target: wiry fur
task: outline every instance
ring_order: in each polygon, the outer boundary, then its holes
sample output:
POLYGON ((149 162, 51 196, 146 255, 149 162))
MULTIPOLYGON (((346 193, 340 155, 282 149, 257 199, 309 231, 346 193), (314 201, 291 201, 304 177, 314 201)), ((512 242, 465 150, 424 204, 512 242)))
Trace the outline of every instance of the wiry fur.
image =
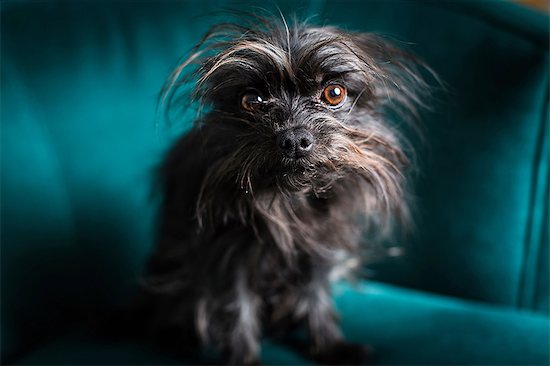
MULTIPOLYGON (((217 345, 234 364, 258 362, 259 340, 262 333, 278 334, 296 325, 305 325, 311 336, 313 354, 320 360, 339 361, 333 355, 343 344, 330 300, 329 275, 343 256, 358 266, 363 248, 391 232, 395 225, 407 224, 409 216, 406 188, 407 146, 397 129, 397 120, 415 118, 423 90, 427 87, 417 71, 413 58, 374 34, 349 33, 333 27, 317 27, 299 23, 289 25, 283 21, 254 17, 238 24, 222 24, 214 27, 170 77, 163 93, 163 102, 167 110, 182 104, 189 95, 180 92, 180 86, 190 81, 197 81, 191 98, 208 110, 198 120, 194 128, 178 140, 164 161, 160 177, 163 195, 158 244, 149 264, 145 287, 155 305, 154 325, 175 327, 188 337, 196 334, 203 343, 217 345), (311 155, 295 160, 284 158, 275 143, 276 133, 297 126, 306 128, 316 139, 311 155), (329 82, 337 82, 347 87, 348 95, 343 105, 336 109, 324 105, 320 98, 323 87, 329 82), (266 101, 254 112, 241 109, 240 98, 249 87, 259 91, 266 101), (367 232, 372 240, 365 244, 361 239, 367 232)), ((345 356, 357 354, 346 349, 345 356)))

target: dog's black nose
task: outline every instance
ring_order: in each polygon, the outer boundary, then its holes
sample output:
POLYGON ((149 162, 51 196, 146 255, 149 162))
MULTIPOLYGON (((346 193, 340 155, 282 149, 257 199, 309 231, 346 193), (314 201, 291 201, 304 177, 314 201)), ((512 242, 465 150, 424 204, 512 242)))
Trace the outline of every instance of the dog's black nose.
POLYGON ((314 137, 306 128, 298 128, 296 129, 291 129, 280 132, 277 137, 277 144, 286 157, 291 158, 300 158, 306 156, 312 149, 314 142, 314 137))

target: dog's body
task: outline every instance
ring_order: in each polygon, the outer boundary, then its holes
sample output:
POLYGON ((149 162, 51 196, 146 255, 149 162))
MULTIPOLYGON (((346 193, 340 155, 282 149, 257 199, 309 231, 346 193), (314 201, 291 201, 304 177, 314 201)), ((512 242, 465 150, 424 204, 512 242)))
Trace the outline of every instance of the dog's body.
POLYGON ((215 28, 176 71, 169 83, 168 98, 172 98, 182 71, 191 63, 198 63, 195 98, 212 109, 171 149, 162 167, 160 178, 163 195, 158 245, 148 268, 147 288, 155 302, 154 323, 160 327, 177 327, 182 335, 218 346, 232 363, 254 363, 259 361, 259 341, 261 334, 281 334, 296 326, 305 325, 311 337, 311 354, 324 362, 363 362, 364 348, 344 344, 331 304, 328 279, 332 270, 341 267, 342 258, 357 265, 362 254, 361 237, 366 233, 387 233, 394 223, 406 221, 408 216, 404 171, 407 161, 401 138, 388 118, 388 112, 414 113, 418 85, 422 83, 406 55, 372 35, 345 33, 335 28, 316 28, 298 24, 289 28, 286 23, 254 18, 255 25, 226 25, 215 28))

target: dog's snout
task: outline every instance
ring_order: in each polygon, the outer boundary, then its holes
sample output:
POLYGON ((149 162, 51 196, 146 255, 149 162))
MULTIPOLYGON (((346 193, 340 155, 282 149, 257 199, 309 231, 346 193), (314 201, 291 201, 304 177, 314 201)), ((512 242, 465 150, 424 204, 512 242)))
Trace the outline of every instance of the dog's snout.
POLYGON ((311 150, 314 144, 314 137, 306 128, 298 128, 296 129, 291 129, 280 132, 277 136, 277 145, 286 157, 291 158, 300 158, 306 156, 311 150))

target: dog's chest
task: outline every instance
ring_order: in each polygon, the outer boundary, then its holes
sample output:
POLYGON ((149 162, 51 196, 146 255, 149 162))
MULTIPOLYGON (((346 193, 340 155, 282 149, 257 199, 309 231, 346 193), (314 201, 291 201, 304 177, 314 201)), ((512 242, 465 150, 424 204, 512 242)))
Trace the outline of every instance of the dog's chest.
POLYGON ((286 258, 282 255, 275 252, 267 253, 263 252, 263 263, 257 267, 254 288, 257 294, 262 300, 266 313, 275 320, 284 315, 291 313, 298 302, 305 293, 312 280, 314 263, 312 257, 302 252, 292 259, 286 258))

